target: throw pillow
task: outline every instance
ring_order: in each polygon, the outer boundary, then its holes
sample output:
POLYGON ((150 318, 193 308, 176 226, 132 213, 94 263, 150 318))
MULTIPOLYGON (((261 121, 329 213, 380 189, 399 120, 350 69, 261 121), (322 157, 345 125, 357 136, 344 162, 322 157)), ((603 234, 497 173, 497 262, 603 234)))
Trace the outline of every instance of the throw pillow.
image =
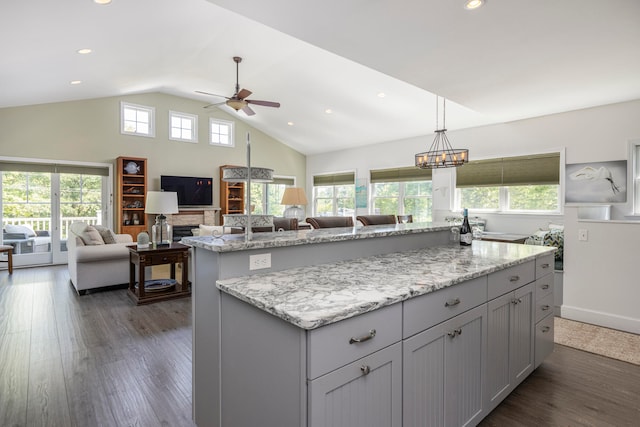
POLYGON ((36 233, 33 229, 33 228, 28 225, 17 225, 7 224, 5 228, 6 232, 9 233, 23 233, 28 237, 35 237, 36 233))
POLYGON ((92 226, 88 225, 84 230, 79 237, 82 239, 85 245, 103 245, 105 244, 98 230, 92 226))
POLYGON ((210 236, 214 235, 214 233, 218 236, 223 234, 223 229, 225 229, 221 226, 211 226, 200 224, 199 226, 200 232, 199 236, 210 236))
POLYGON ((93 226, 99 233, 102 238, 103 242, 106 244, 113 244, 117 243, 117 240, 114 232, 110 229, 104 226, 100 225, 96 225, 94 226, 93 226))

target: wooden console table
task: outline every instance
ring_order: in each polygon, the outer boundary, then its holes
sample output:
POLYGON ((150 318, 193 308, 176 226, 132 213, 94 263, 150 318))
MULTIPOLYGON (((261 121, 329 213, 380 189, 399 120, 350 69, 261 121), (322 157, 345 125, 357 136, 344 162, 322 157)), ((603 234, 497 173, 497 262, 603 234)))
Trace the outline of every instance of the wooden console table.
POLYGON ((129 296, 139 305, 163 300, 187 297, 191 295, 188 278, 188 268, 189 246, 178 243, 173 243, 169 246, 156 248, 150 247, 146 249, 139 249, 136 245, 128 246, 129 250, 130 261, 129 296), (176 263, 181 263, 182 271, 182 275, 181 282, 166 290, 159 290, 151 291, 145 290, 145 267, 156 265, 170 264, 170 278, 175 282, 176 263), (136 265, 138 268, 138 287, 136 287, 136 265))

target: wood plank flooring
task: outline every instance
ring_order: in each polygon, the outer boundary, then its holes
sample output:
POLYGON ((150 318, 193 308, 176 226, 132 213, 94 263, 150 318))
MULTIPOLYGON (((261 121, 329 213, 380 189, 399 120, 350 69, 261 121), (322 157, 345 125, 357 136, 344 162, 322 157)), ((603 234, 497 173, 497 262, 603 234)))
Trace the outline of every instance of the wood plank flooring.
MULTIPOLYGON (((12 277, 4 270, 0 270, 0 426, 159 426, 194 427, 191 418, 191 305, 189 299, 165 301, 145 306, 134 306, 123 289, 95 292, 79 297, 70 285, 66 266, 15 269, 12 277)), ((482 421, 481 426, 638 426, 640 418, 640 367, 562 346, 556 345, 554 353, 497 408, 482 421)))

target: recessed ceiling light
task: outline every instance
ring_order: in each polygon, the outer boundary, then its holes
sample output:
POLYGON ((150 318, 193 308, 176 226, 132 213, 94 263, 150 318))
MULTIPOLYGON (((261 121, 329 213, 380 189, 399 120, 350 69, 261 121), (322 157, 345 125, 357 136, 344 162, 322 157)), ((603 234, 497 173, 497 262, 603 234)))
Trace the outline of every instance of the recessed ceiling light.
POLYGON ((112 0, 94 0, 95 3, 102 5, 110 4, 112 0))
POLYGON ((386 96, 384 92, 380 92, 376 95, 380 98, 384 98, 386 96))
POLYGON ((484 5, 486 1, 487 0, 465 0, 465 6, 464 4, 465 9, 469 10, 473 10, 478 8, 484 5))
POLYGON ((73 85, 77 85, 82 83, 82 81, 80 80, 74 80, 69 82, 71 83, 69 84, 73 85))
POLYGON ((325 112, 327 114, 331 114, 332 112, 332 110, 330 109, 326 109, 325 112))
POLYGON ((88 54, 92 52, 92 50, 88 48, 78 49, 77 52, 79 54, 88 54))
POLYGON ((290 121, 286 123, 290 126, 293 126, 294 124, 294 123, 290 121))

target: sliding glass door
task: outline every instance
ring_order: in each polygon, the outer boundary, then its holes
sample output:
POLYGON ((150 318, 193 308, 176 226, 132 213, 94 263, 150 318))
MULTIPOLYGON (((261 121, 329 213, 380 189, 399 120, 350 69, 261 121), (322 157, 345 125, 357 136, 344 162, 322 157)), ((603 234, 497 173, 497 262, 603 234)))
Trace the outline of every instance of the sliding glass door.
POLYGON ((83 221, 89 224, 103 224, 111 227, 111 166, 107 164, 97 166, 93 164, 51 164, 44 162, 19 162, 0 159, 1 218, 3 227, 2 242, 14 246, 14 262, 17 266, 67 263, 67 242, 69 226, 73 221, 83 221))

